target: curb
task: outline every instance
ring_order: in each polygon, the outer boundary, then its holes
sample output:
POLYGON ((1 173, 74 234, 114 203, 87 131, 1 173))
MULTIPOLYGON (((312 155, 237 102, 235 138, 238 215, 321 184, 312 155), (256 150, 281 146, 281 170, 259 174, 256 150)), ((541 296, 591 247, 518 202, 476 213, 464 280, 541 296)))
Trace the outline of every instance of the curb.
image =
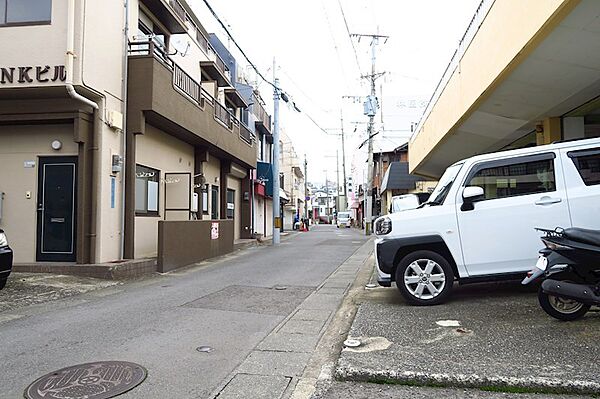
POLYGON ((527 392, 543 393, 584 394, 600 394, 600 383, 588 381, 574 380, 566 380, 538 377, 513 377, 454 374, 445 374, 395 370, 375 370, 368 368, 356 368, 340 364, 339 360, 335 372, 335 378, 342 381, 361 382, 438 387, 471 388, 486 389, 493 388, 518 389, 527 392))

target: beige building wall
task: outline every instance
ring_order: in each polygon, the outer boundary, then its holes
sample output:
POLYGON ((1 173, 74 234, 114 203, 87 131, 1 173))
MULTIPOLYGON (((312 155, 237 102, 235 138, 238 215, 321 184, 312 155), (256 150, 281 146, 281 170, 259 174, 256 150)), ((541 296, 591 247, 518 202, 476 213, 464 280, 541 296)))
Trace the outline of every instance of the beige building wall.
POLYGON ((38 156, 77 156, 77 145, 73 141, 73 125, 23 125, 21 126, 0 126, 0 164, 2 168, 0 175, 0 192, 4 193, 3 209, 0 221, 0 228, 5 229, 11 246, 14 252, 14 263, 21 263, 35 262, 37 235, 38 163, 38 156), (50 144, 54 140, 60 140, 64 146, 58 151, 52 149, 50 144), (23 166, 26 161, 35 161, 35 167, 31 168, 23 166), (30 198, 26 197, 30 192, 30 198))
POLYGON ((241 201, 242 187, 241 180, 230 176, 228 179, 227 185, 228 189, 235 190, 235 194, 234 205, 235 206, 234 213, 234 239, 239 239, 241 234, 241 201))
POLYGON ((486 98, 486 93, 490 93, 503 79, 510 70, 514 69, 525 56, 523 49, 539 35, 543 36, 551 27, 548 23, 554 15, 564 8, 576 4, 580 0, 503 0, 495 2, 478 32, 466 51, 431 112, 410 144, 409 161, 411 174, 415 170, 444 138, 451 134, 458 124, 469 116, 474 108, 486 98))
POLYGON ((415 182, 415 190, 411 190, 411 192, 420 193, 427 192, 431 192, 434 190, 438 183, 438 181, 432 181, 434 180, 429 181, 425 180, 423 181, 419 181, 415 182))
MULTIPOLYGON (((100 159, 100 166, 98 179, 97 242, 96 262, 106 262, 118 259, 121 251, 121 223, 124 170, 120 173, 112 174, 112 155, 122 155, 123 133, 103 125, 99 135, 99 148, 97 155, 100 159), (111 208, 111 177, 115 177, 115 206, 111 208)), ((109 109, 118 109, 120 101, 108 97, 106 103, 109 109)))
MULTIPOLYGON (((159 199, 159 217, 143 216, 136 216, 135 231, 135 258, 153 257, 157 255, 158 221, 165 218, 165 185, 164 174, 172 172, 187 172, 193 175, 194 167, 194 147, 150 125, 146 125, 146 134, 137 136, 136 147, 136 162, 141 165, 160 170, 159 199)), ((190 194, 192 188, 190 184, 190 194)))
MULTIPOLYGON (((212 201, 212 197, 211 192, 212 186, 216 186, 220 187, 220 160, 211 154, 210 153, 208 162, 203 162, 203 170, 206 181, 205 183, 209 185, 208 190, 208 214, 203 215, 203 220, 211 220, 212 201)), ((217 203, 217 209, 219 209, 219 218, 221 218, 220 211, 217 203)))
MULTIPOLYGON (((0 46, 2 53, 0 67, 37 66, 49 65, 52 69, 48 74, 50 80, 53 76, 54 66, 65 64, 65 55, 67 43, 67 2, 54 0, 52 4, 52 23, 48 25, 39 25, 4 27, 0 28, 0 46), (27 48, 31 51, 23 51, 27 48)), ((32 86, 54 86, 65 85, 61 81, 53 82, 39 83, 35 80, 31 83, 18 83, 16 77, 12 84, 7 82, 1 86, 2 88, 32 86)), ((35 77, 35 68, 30 76, 35 77)))
MULTIPOLYGON (((74 37, 73 83, 77 91, 88 96, 100 105, 95 118, 105 121, 109 111, 116 111, 118 116, 123 114, 122 89, 124 56, 125 52, 123 30, 125 16, 122 2, 117 0, 91 1, 75 0, 73 33, 74 37)), ((46 25, 11 26, 0 29, 1 56, 0 67, 31 66, 29 75, 34 81, 29 83, 17 83, 18 69, 13 83, 2 84, 0 88, 44 86, 56 86, 64 88, 63 96, 67 97, 65 82, 60 80, 52 82, 55 66, 66 66, 67 36, 67 1, 52 1, 51 23, 46 25), (36 66, 52 68, 44 76, 49 82, 38 82, 35 78, 36 66)), ((122 155, 122 133, 110 128, 103 123, 95 123, 101 129, 96 134, 99 139, 96 154, 101 162, 94 172, 94 179, 98 179, 98 206, 97 210, 96 253, 92 255, 97 263, 119 259, 121 245, 122 173, 116 174, 115 206, 111 208, 111 196, 112 154, 122 155)), ((65 148, 76 147, 72 135, 62 141, 65 148)), ((137 14, 132 19, 133 33, 137 28, 137 14)), ((51 136, 38 137, 41 142, 46 142, 51 136)), ((36 254, 32 252, 26 256, 32 258, 36 254)), ((18 256, 24 256, 22 251, 18 256)), ((16 155, 12 147, 11 152, 16 155)))
MULTIPOLYGON (((82 63, 81 76, 81 81, 88 86, 95 88, 105 96, 109 95, 117 99, 122 100, 122 77, 124 62, 124 56, 126 52, 123 30, 125 21, 123 2, 117 0, 83 1, 78 2, 78 23, 84 22, 85 32, 83 38, 78 37, 80 46, 77 61, 82 63)), ((122 113, 122 104, 119 100, 118 105, 106 104, 110 107, 122 113)), ((137 32, 137 21, 129 27, 131 34, 137 32)), ((135 8, 136 1, 131 1, 135 6, 130 6, 130 10, 135 8)), ((56 1, 52 3, 67 3, 62 1, 56 1)))

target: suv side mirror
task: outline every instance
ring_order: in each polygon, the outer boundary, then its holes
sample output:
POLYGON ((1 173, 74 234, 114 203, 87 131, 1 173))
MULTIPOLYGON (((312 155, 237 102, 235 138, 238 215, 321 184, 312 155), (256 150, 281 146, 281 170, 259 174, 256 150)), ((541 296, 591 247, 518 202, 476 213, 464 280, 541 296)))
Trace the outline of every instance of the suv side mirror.
POLYGON ((484 196, 484 191, 482 187, 476 186, 468 186, 464 188, 462 196, 463 196, 463 203, 461 207, 461 211, 469 211, 474 209, 474 202, 479 198, 484 196))

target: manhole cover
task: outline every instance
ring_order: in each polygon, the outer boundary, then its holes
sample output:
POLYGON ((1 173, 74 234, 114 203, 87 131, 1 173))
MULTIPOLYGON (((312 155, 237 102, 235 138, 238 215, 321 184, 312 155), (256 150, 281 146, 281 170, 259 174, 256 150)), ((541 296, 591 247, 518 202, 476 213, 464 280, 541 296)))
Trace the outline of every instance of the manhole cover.
POLYGON ((111 361, 82 364, 61 369, 43 376, 32 383, 25 391, 25 397, 29 399, 103 399, 112 398, 128 391, 140 384, 146 378, 147 372, 142 366, 129 362, 111 361))

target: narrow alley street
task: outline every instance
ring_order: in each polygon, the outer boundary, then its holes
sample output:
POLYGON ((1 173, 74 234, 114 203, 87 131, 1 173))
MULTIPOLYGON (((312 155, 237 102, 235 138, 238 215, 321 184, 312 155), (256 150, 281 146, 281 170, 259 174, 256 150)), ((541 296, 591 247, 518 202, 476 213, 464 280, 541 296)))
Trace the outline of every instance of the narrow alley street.
MULTIPOLYGON (((46 303, 0 312, 1 341, 11 343, 0 348, 0 356, 3 360, 2 398, 22 397, 24 389, 38 377, 64 367, 89 362, 115 360, 134 362, 146 368, 148 375, 143 384, 121 397, 138 398, 206 398, 222 392, 221 397, 236 397, 236 383, 248 388, 286 391, 293 388, 290 379, 281 375, 301 375, 326 321, 331 317, 359 268, 360 263, 322 286, 323 282, 363 245, 363 260, 368 257, 370 246, 360 232, 353 229, 338 230, 333 226, 315 226, 309 233, 287 236, 279 247, 259 246, 239 251, 209 263, 152 278, 110 287, 46 303), (301 349, 290 354, 278 350, 281 344, 301 349), (278 377, 268 377, 278 367, 287 369, 278 377), (205 353, 196 349, 207 345, 213 350, 205 353), (260 378, 253 380, 252 374, 261 374, 260 378), (277 328, 277 334, 264 338, 277 328), (234 371, 240 365, 239 376, 234 371)), ((271 392, 267 397, 279 397, 271 392)))

